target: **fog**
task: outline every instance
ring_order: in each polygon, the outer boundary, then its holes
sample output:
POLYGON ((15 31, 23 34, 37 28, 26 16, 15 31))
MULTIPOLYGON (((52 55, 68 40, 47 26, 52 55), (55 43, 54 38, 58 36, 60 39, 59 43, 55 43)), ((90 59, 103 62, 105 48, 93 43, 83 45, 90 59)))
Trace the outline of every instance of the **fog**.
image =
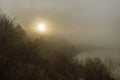
POLYGON ((58 34, 58 35, 63 37, 73 43, 85 48, 84 52, 82 53, 87 53, 88 55, 92 55, 94 56, 95 54, 89 54, 89 50, 87 49, 92 49, 93 53, 95 53, 97 49, 98 50, 97 53, 98 56, 104 54, 100 54, 102 49, 102 53, 106 53, 104 55, 108 55, 108 53, 110 53, 109 55, 113 56, 115 51, 117 55, 116 56, 120 55, 119 53, 120 43, 120 35, 119 37, 120 31, 120 22, 119 24, 120 18, 120 4, 119 6, 120 1, 118 0, 74 0, 0 0, 0 7, 2 11, 17 19, 17 21, 21 23, 25 29, 31 32, 30 28, 32 23, 33 24, 36 21, 40 19, 41 20, 47 21, 53 27, 49 27, 53 29, 53 33, 58 34), (110 52, 111 50, 111 54, 110 52))

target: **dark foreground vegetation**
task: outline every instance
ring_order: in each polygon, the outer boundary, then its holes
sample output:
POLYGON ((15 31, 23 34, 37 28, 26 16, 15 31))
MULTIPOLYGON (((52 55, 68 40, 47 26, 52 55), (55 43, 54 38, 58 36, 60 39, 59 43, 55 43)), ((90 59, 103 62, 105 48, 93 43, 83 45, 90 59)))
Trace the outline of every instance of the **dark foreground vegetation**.
POLYGON ((93 59, 88 59, 79 62, 78 60, 74 58, 74 55, 77 54, 78 50, 72 45, 64 41, 62 43, 62 40, 58 41, 54 41, 57 39, 47 40, 42 39, 44 38, 38 37, 37 39, 33 38, 30 36, 28 36, 26 32, 22 29, 21 25, 20 25, 16 23, 4 14, 0 13, 0 80, 115 80, 112 76, 111 71, 99 58, 93 59))

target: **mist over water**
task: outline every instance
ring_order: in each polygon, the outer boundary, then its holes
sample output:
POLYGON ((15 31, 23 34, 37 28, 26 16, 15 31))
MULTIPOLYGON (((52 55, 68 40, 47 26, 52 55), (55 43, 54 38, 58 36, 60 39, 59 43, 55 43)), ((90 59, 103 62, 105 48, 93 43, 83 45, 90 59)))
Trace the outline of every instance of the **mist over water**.
POLYGON ((80 54, 76 55, 76 56, 79 60, 83 60, 90 57, 91 58, 99 57, 99 58, 103 60, 107 60, 109 58, 113 59, 113 60, 118 62, 120 59, 119 54, 120 56, 120 51, 118 50, 114 50, 106 49, 108 50, 104 49, 100 49, 98 50, 94 50, 81 52, 80 54))

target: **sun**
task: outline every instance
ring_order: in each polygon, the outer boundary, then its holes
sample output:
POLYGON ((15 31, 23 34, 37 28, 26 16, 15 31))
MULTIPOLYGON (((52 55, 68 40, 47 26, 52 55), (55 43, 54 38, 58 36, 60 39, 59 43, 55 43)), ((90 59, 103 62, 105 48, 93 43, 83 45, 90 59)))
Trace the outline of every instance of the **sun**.
POLYGON ((46 25, 43 23, 39 23, 37 26, 37 30, 41 32, 45 32, 46 30, 46 25))

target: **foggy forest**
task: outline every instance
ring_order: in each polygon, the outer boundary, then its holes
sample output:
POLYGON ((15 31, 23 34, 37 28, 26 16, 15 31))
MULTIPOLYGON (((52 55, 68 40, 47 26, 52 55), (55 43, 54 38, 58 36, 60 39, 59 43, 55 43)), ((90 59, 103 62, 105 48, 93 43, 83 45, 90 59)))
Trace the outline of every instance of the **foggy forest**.
MULTIPOLYGON (((52 14, 59 17, 60 18, 56 17, 55 21, 51 19, 51 22, 44 20, 44 22, 37 20, 35 24, 31 22, 34 18, 30 18, 31 14, 38 17, 38 14, 35 15, 35 14, 31 12, 25 14, 30 15, 27 19, 24 14, 23 16, 18 9, 18 14, 19 12, 21 16, 16 18, 17 17, 12 16, 2 8, 1 7, 0 14, 0 80, 120 80, 120 65, 119 38, 119 28, 111 28, 109 29, 105 27, 110 25, 106 25, 103 27, 99 28, 98 30, 94 27, 94 29, 91 27, 89 30, 88 27, 81 28, 81 29, 77 27, 71 27, 76 25, 80 22, 81 25, 83 20, 79 20, 75 21, 76 24, 70 22, 74 22, 68 18, 71 16, 66 16, 67 19, 66 19, 60 16, 62 15, 58 15, 52 14), (55 27, 49 23, 54 24, 56 20, 57 27, 55 27), (109 32, 107 34, 107 30, 115 30, 115 32, 109 32), (32 28, 30 25, 30 22, 32 24, 32 28), (78 36, 80 33, 81 37, 78 36), (92 32, 88 31, 93 30, 92 32), (110 36, 107 35, 110 34, 110 36), (23 18, 22 20, 20 19, 23 18)), ((85 24, 89 26, 93 26, 97 26, 91 23, 91 25, 87 24, 87 21, 85 24)), ((62 8, 60 12, 65 12, 62 8)), ((99 25, 96 20, 96 22, 92 22, 99 25)), ((45 14, 46 15, 48 13, 43 11, 45 14)), ((107 24, 107 22, 102 22, 105 24, 107 24)), ((69 15, 70 14, 63 14, 65 15, 69 15)), ((79 18, 81 18, 84 20, 82 17, 79 18)))

